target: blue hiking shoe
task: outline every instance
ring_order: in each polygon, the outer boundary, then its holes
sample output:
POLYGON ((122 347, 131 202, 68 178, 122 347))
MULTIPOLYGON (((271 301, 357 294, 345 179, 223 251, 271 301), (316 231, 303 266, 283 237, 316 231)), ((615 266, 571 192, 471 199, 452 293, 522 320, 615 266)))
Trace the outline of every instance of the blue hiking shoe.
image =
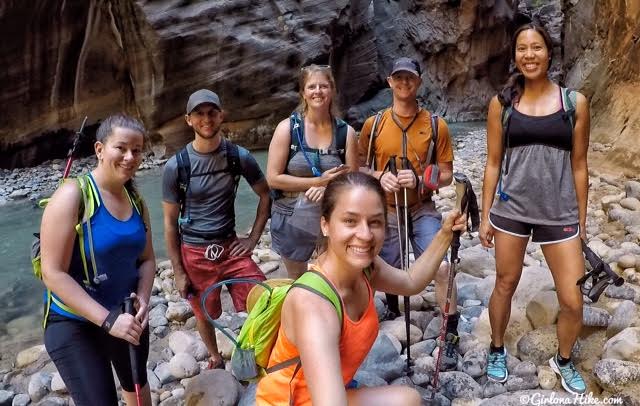
POLYGON ((488 357, 487 368, 487 378, 494 382, 502 383, 506 382, 508 378, 507 361, 507 352, 505 347, 502 353, 498 352, 493 352, 489 351, 488 357))
POLYGON ((557 354, 549 360, 549 365, 561 378, 561 383, 565 390, 575 395, 586 393, 586 385, 582 377, 575 367, 572 361, 561 367, 557 359, 557 354))

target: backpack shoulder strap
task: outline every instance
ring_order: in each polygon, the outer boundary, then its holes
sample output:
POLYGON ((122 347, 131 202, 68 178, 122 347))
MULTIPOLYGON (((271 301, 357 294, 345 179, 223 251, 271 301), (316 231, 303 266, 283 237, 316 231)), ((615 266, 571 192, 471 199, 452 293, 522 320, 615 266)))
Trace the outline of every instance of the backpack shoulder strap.
POLYGON ((179 202, 181 207, 185 205, 187 193, 189 186, 191 174, 191 169, 190 160, 187 148, 185 145, 176 155, 177 167, 177 175, 178 194, 179 202))
POLYGON ((374 169, 375 163, 375 139, 379 132, 379 127, 380 121, 386 109, 378 111, 375 116, 374 119, 369 137, 369 143, 368 147, 367 154, 366 166, 374 169))
POLYGON ((226 156, 227 160, 228 168, 229 172, 235 177, 241 176, 242 172, 242 167, 240 162, 239 147, 234 143, 225 139, 226 156))
POLYGON ((577 99, 577 91, 567 88, 563 87, 561 89, 561 101, 563 110, 567 113, 572 128, 576 127, 575 126, 575 118, 577 99))
POLYGON ((342 163, 346 164, 346 144, 348 129, 348 125, 343 119, 335 118, 335 127, 336 131, 335 138, 335 146, 339 156, 342 163))
POLYGON ((322 273, 314 270, 309 270, 297 279, 290 287, 299 287, 312 292, 320 296, 331 303, 336 310, 340 322, 342 327, 343 313, 342 303, 337 292, 333 286, 322 273))
POLYGON ((437 161, 437 148, 439 125, 439 118, 436 114, 431 114, 430 120, 431 124, 431 139, 427 154, 427 158, 426 162, 430 164, 435 164, 437 161))
POLYGON ((295 111, 290 115, 290 146, 289 157, 287 163, 293 155, 300 147, 300 142, 297 135, 298 130, 302 139, 304 138, 304 129, 301 116, 299 112, 295 111))

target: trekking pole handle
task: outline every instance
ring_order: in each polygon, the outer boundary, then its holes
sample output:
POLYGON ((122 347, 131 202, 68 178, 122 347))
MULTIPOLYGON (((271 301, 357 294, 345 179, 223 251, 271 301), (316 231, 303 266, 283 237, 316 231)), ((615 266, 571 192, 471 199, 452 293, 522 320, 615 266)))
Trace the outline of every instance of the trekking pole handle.
POLYGON ((389 158, 388 164, 389 170, 394 176, 397 176, 397 172, 396 155, 391 155, 389 158))
MULTIPOLYGON (((137 356, 135 346, 129 343, 129 355, 131 367, 132 375, 134 383, 139 385, 140 381, 139 378, 137 362, 137 356)), ((124 300, 124 311, 130 315, 135 316, 135 310, 132 297, 126 297, 124 300)))

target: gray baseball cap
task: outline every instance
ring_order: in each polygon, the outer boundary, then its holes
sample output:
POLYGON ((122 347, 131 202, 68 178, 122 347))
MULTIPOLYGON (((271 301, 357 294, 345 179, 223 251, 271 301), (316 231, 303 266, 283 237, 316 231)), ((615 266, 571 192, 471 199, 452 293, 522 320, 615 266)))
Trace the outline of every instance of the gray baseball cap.
POLYGON ((221 103, 218 95, 210 90, 205 89, 201 89, 191 94, 188 100, 186 111, 187 114, 190 114, 195 108, 201 104, 205 103, 209 103, 214 105, 218 110, 221 110, 221 103))
POLYGON ((421 76, 421 70, 420 66, 416 60, 409 58, 405 57, 401 57, 394 61, 392 70, 391 75, 395 74, 397 72, 402 71, 406 71, 414 74, 419 77, 421 76))

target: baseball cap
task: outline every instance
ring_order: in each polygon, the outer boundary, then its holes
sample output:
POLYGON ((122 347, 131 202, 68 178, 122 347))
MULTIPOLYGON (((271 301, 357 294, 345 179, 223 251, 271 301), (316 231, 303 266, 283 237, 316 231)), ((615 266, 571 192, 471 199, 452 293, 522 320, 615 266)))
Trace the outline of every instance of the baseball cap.
POLYGON ((221 110, 221 103, 218 95, 210 90, 205 89, 201 89, 191 94, 188 100, 186 111, 187 114, 190 114, 195 108, 201 104, 206 103, 210 103, 216 106, 217 110, 221 110))
POLYGON ((405 57, 401 57, 394 61, 392 70, 391 75, 395 74, 397 72, 402 71, 406 71, 414 74, 419 77, 421 76, 421 70, 420 66, 416 60, 409 58, 405 57))

